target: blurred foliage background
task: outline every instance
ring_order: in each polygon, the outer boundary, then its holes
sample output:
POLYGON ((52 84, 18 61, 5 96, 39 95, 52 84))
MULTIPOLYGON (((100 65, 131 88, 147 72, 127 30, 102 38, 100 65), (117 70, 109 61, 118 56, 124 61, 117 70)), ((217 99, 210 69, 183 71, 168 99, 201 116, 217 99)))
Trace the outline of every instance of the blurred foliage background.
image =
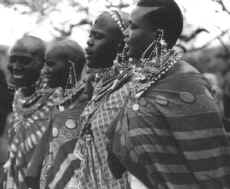
MULTIPOLYGON (((46 40, 50 40, 54 38, 63 38, 70 37, 74 39, 84 46, 86 42, 89 30, 93 20, 99 12, 107 8, 114 8, 130 12, 135 4, 136 0, 0 0, 0 6, 9 9, 13 12, 28 17, 33 21, 25 33, 29 33, 37 35, 46 40)), ((178 42, 177 47, 184 52, 188 61, 195 66, 202 72, 210 72, 215 74, 218 76, 220 83, 223 83, 225 76, 230 70, 230 5, 229 0, 206 0, 208 6, 203 9, 209 11, 212 16, 202 19, 206 19, 207 23, 213 23, 213 28, 207 26, 210 24, 197 24, 191 21, 191 12, 194 14, 198 14, 196 7, 200 7, 201 0, 193 0, 194 7, 192 7, 188 4, 189 0, 176 0, 179 4, 184 14, 184 30, 178 42), (215 24, 214 19, 218 24, 219 20, 222 25, 215 24), (222 17, 227 20, 223 22, 222 17)), ((0 46, 1 64, 2 68, 5 69, 5 64, 7 61, 7 48, 12 44, 5 44, 0 46)), ((200 14, 200 18, 203 18, 202 14, 200 14)))

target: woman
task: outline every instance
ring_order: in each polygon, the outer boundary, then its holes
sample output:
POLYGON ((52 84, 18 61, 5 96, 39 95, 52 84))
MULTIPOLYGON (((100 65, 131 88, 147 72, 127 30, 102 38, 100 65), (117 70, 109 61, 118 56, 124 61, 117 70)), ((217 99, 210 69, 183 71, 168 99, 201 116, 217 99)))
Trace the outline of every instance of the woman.
POLYGON ((80 114, 91 96, 92 89, 90 88, 89 84, 81 80, 82 71, 85 64, 85 57, 84 52, 80 45, 76 42, 72 40, 66 39, 64 40, 52 41, 48 46, 45 55, 45 59, 46 61, 43 73, 47 84, 47 88, 56 88, 61 87, 63 90, 62 99, 56 104, 57 106, 52 113, 51 133, 48 141, 44 141, 44 146, 48 147, 48 151, 44 160, 43 165, 40 181, 40 188, 45 188, 48 172, 50 177, 52 174, 51 166, 54 170, 55 164, 56 155, 62 145, 77 136, 77 130, 78 126, 77 122, 79 118, 80 114))
POLYGON ((183 21, 180 9, 173 0, 140 0, 131 15, 131 21, 126 41, 128 45, 128 55, 134 59, 128 63, 132 68, 133 77, 130 82, 132 87, 129 88, 130 96, 126 100, 125 104, 121 110, 118 117, 111 127, 107 134, 109 142, 108 146, 110 154, 118 159, 117 163, 110 163, 110 167, 114 174, 117 173, 117 166, 122 164, 123 170, 118 177, 126 170, 139 179, 147 188, 162 189, 166 188, 175 189, 186 189, 191 188, 196 189, 205 188, 203 189, 214 188, 212 189, 230 188, 229 157, 229 143, 221 121, 220 111, 213 97, 210 92, 210 87, 207 82, 197 70, 187 63, 181 60, 172 49, 182 30, 182 25, 183 21))
POLYGON ((61 158, 54 163, 59 166, 53 170, 56 173, 48 179, 48 189, 71 187, 68 183, 71 177, 75 179, 75 183, 71 188, 83 188, 87 189, 102 188, 111 188, 115 189, 128 187, 127 176, 117 180, 112 175, 106 162, 107 158, 105 135, 104 135, 109 122, 112 120, 114 114, 116 114, 116 108, 120 106, 122 103, 123 96, 127 93, 124 88, 118 95, 118 99, 115 103, 112 98, 109 104, 106 104, 106 107, 98 106, 95 103, 96 98, 99 105, 101 101, 100 97, 111 87, 112 82, 119 74, 118 70, 114 69, 113 62, 117 53, 121 51, 124 44, 124 32, 127 25, 122 18, 126 16, 116 11, 106 11, 98 16, 90 31, 89 39, 87 43, 86 54, 87 64, 90 69, 95 75, 95 87, 92 99, 88 103, 80 117, 78 129, 78 135, 75 140, 68 142, 63 145, 61 158))
POLYGON ((1 90, 0 99, 0 155, 1 153, 0 160, 0 188, 3 188, 2 184, 3 182, 3 166, 6 161, 8 157, 8 146, 7 141, 3 134, 6 124, 7 115, 10 113, 11 107, 8 88, 7 85, 6 78, 4 73, 1 69, 0 71, 0 92, 1 90))
POLYGON ((9 117, 6 130, 8 145, 9 156, 7 161, 4 166, 6 175, 6 179, 4 181, 4 188, 8 189, 17 188, 23 188, 32 187, 36 181, 36 177, 34 181, 34 173, 31 169, 35 151, 44 137, 47 130, 48 132, 50 115, 49 113, 54 106, 59 95, 59 91, 49 91, 45 92, 38 87, 37 83, 40 75, 40 71, 43 66, 44 60, 45 44, 41 39, 33 36, 26 35, 17 41, 10 50, 9 62, 8 67, 10 74, 10 82, 14 84, 16 88, 13 105, 13 111, 9 117))

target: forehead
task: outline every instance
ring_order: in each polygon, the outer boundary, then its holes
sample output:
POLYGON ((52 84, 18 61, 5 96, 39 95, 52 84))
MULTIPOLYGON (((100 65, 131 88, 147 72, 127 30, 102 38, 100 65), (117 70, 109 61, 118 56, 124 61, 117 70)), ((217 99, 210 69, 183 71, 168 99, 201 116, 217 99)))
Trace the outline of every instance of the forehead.
POLYGON ((21 61, 25 62, 23 61, 31 61, 34 59, 30 56, 24 55, 19 54, 21 55, 15 54, 13 56, 12 54, 9 58, 9 63, 20 63, 21 61))
POLYGON ((95 21, 94 25, 93 25, 92 29, 99 30, 106 32, 108 32, 108 33, 117 29, 118 27, 116 23, 108 12, 105 12, 98 16, 98 17, 95 21))
MULTIPOLYGON (((130 21, 133 23, 141 27, 146 28, 151 28, 153 27, 151 23, 151 19, 150 14, 159 9, 161 7, 140 7, 138 6, 131 12, 130 21)), ((152 19, 154 19, 153 17, 152 19)))
POLYGON ((12 57, 28 57, 33 58, 33 55, 31 51, 30 52, 30 48, 24 47, 17 46, 13 47, 10 51, 9 56, 12 57))
POLYGON ((62 57, 63 53, 65 52, 67 47, 66 46, 66 45, 62 43, 62 44, 58 42, 55 41, 53 42, 48 43, 46 49, 45 54, 45 58, 49 57, 50 58, 62 57))

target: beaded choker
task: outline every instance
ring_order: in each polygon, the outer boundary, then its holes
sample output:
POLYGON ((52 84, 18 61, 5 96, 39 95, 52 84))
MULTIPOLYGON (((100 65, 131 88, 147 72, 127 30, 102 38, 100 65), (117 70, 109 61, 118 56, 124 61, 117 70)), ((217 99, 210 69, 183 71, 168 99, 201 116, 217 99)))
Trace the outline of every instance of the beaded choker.
POLYGON ((66 107, 73 103, 76 98, 77 100, 77 98, 81 93, 84 89, 85 87, 85 83, 84 82, 80 83, 76 83, 78 84, 74 87, 70 89, 65 89, 64 95, 65 94, 58 103, 57 106, 58 104, 59 111, 64 111, 66 107))
POLYGON ((127 54, 128 50, 127 43, 125 46, 122 53, 118 54, 114 62, 114 65, 123 71, 126 70, 131 70, 133 77, 133 82, 136 83, 134 91, 135 95, 134 96, 138 98, 150 87, 164 76, 181 58, 181 57, 176 54, 174 50, 167 48, 167 44, 164 39, 164 32, 161 28, 156 31, 156 36, 150 44, 143 53, 140 59, 129 58, 127 54))
POLYGON ((92 75, 93 73, 96 82, 101 81, 106 82, 106 81, 111 79, 116 73, 117 72, 114 66, 110 66, 112 67, 100 68, 90 68, 90 70, 89 70, 92 75))
POLYGON ((32 113, 38 109, 44 102, 42 97, 43 97, 50 94, 53 90, 49 89, 51 90, 46 89, 46 91, 39 89, 35 90, 35 92, 31 95, 27 97, 26 97, 22 94, 22 90, 20 87, 15 93, 13 105, 13 111, 17 114, 23 116, 25 116, 32 113))
POLYGON ((142 83, 142 85, 139 85, 135 90, 135 98, 140 98, 143 94, 144 92, 158 81, 164 77, 173 67, 180 59, 180 55, 179 57, 173 50, 168 50, 167 53, 156 59, 156 58, 146 61, 146 60, 142 62, 142 61, 137 65, 133 66, 134 77, 134 81, 137 82, 142 83))

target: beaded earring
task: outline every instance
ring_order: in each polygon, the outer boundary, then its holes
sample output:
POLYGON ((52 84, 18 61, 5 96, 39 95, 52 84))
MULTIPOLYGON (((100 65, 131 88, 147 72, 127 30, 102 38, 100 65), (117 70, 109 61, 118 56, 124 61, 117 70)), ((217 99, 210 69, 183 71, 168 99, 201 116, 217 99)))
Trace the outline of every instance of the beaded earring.
POLYGON ((136 91, 135 92, 135 98, 140 98, 148 89, 150 87, 160 80, 173 68, 176 63, 180 61, 181 57, 173 50, 167 48, 167 44, 164 39, 164 30, 160 29, 156 31, 156 34, 153 41, 147 48, 142 55, 142 57, 140 61, 140 65, 139 66, 143 69, 136 69, 135 71, 137 76, 141 75, 143 77, 138 77, 139 80, 144 80, 149 82, 141 88, 140 88, 136 91))
MULTIPOLYGON (((122 68, 126 67, 128 65, 126 64, 128 61, 128 56, 127 54, 128 48, 127 44, 125 44, 122 50, 122 52, 118 52, 114 61, 114 63, 113 61, 115 67, 122 68)), ((111 16, 118 26, 124 37, 126 36, 126 29, 127 27, 122 18, 122 17, 119 12, 115 10, 110 10, 112 11, 108 11, 108 12, 111 16)))
POLYGON ((108 11, 108 12, 111 16, 114 21, 115 21, 123 35, 125 36, 125 32, 126 28, 124 23, 121 17, 121 16, 118 11, 114 10, 110 10, 112 11, 108 11))
POLYGON ((68 94, 69 92, 67 91, 71 91, 68 89, 73 89, 76 85, 78 80, 77 79, 76 69, 75 64, 73 61, 69 60, 67 61, 68 63, 68 73, 67 71, 68 76, 65 87, 64 92, 64 96, 68 96, 70 94, 68 94))
POLYGON ((161 65, 161 60, 162 55, 167 54, 168 50, 167 48, 167 44, 164 39, 164 30, 162 29, 157 29, 152 42, 146 49, 142 54, 141 59, 141 63, 144 64, 153 64, 153 66, 157 67, 161 67, 164 65, 161 65))
POLYGON ((114 61, 114 66, 117 67, 123 68, 127 67, 129 61, 128 50, 128 46, 125 42, 125 44, 121 53, 117 53, 116 57, 114 61))

